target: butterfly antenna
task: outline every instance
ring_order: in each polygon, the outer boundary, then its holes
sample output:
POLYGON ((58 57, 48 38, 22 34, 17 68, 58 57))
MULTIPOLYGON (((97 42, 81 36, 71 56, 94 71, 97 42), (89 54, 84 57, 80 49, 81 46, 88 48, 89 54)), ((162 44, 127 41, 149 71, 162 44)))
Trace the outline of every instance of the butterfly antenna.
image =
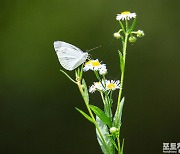
POLYGON ((91 49, 87 50, 87 52, 94 50, 101 47, 101 45, 98 46, 91 49))

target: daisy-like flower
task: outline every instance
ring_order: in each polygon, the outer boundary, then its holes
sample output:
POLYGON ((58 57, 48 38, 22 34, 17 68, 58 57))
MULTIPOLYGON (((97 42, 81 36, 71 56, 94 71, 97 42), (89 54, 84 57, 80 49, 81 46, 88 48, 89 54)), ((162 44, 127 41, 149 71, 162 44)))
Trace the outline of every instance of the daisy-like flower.
POLYGON ((94 93, 97 89, 97 91, 102 91, 104 89, 102 84, 99 82, 94 82, 92 86, 90 86, 89 91, 90 93, 94 93))
POLYGON ((136 13, 131 13, 130 11, 127 11, 123 12, 121 14, 117 14, 116 19, 117 20, 124 20, 125 19, 130 20, 132 18, 136 18, 136 13))
POLYGON ((101 64, 98 59, 94 60, 91 60, 85 63, 85 68, 84 66, 83 71, 94 70, 92 71, 97 71, 103 67, 107 67, 106 66, 105 64, 101 64))
POLYGON ((88 60, 90 61, 86 62, 84 67, 83 70, 83 71, 87 72, 86 71, 90 70, 91 66, 90 68, 92 60, 88 60))
POLYGON ((118 79, 117 81, 111 80, 106 80, 106 90, 113 90, 120 89, 120 82, 118 79))
POLYGON ((97 90, 102 91, 103 89, 103 85, 99 82, 94 82, 94 85, 97 90))

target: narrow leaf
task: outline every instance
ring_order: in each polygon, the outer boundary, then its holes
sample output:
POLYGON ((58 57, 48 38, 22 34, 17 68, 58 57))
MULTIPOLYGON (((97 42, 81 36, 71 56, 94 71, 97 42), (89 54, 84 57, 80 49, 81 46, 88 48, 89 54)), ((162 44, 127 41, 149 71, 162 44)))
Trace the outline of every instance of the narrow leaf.
POLYGON ((121 154, 123 154, 124 144, 124 138, 123 140, 121 150, 121 154))
POLYGON ((117 151, 118 149, 118 148, 116 144, 115 140, 114 140, 111 138, 110 137, 111 142, 114 146, 116 149, 117 151))
POLYGON ((113 126, 114 126, 119 129, 121 125, 122 112, 125 98, 123 97, 118 108, 117 109, 115 115, 113 119, 113 126))
POLYGON ((122 53, 118 50, 120 61, 120 67, 122 73, 124 70, 124 62, 122 53))
POLYGON ((133 31, 136 24, 136 17, 133 21, 132 25, 131 26, 128 31, 129 34, 133 31))
POLYGON ((93 123, 94 123, 93 119, 83 111, 77 108, 75 109, 80 112, 86 119, 93 123))
POLYGON ((63 74, 69 78, 70 80, 76 84, 77 84, 76 81, 71 78, 67 73, 62 70, 60 70, 63 74))
POLYGON ((110 151, 112 154, 114 150, 113 143, 112 145, 111 140, 109 136, 108 137, 109 133, 107 125, 104 124, 98 116, 96 116, 96 122, 99 128, 103 138, 104 138, 105 144, 103 141, 98 131, 97 132, 97 128, 96 131, 97 139, 100 146, 104 154, 110 154, 110 151))
POLYGON ((99 107, 92 105, 89 106, 91 109, 101 120, 102 121, 110 127, 112 126, 111 120, 110 119, 99 107))

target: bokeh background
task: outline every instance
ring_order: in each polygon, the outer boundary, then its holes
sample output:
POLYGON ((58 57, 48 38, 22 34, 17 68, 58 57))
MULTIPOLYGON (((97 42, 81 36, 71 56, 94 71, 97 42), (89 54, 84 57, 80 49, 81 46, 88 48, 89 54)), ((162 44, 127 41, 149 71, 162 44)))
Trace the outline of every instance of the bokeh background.
MULTIPOLYGON (((34 0, 29 1, 25 0, 8 0, 0 2, 0 154, 77 154, 102 154, 98 145, 95 134, 94 126, 81 116, 75 109, 75 106, 86 111, 81 97, 76 86, 67 79, 64 75, 58 71, 62 68, 59 63, 53 48, 53 42, 56 40, 62 40, 73 44, 84 50, 90 49, 99 45, 102 47, 91 52, 92 57, 100 59, 107 64, 109 79, 118 79, 119 75, 117 49, 121 48, 118 41, 112 37, 113 33, 117 31, 119 27, 118 23, 115 19, 116 14, 128 10, 137 13, 137 22, 136 29, 142 29, 146 33, 145 37, 140 39, 132 45, 128 44, 127 62, 125 76, 124 95, 126 98, 123 113, 123 124, 121 134, 125 139, 125 154, 162 154, 163 142, 180 142, 180 96, 179 92, 180 82, 180 61, 179 44, 180 26, 179 9, 180 1, 176 0, 153 0, 149 1, 141 0, 88 0, 44 0, 40 1, 34 0)), ((89 86, 95 79, 91 71, 85 74, 89 86)), ((94 94, 91 98, 93 103, 100 106, 101 103, 98 94, 94 94)), ((73 76, 75 72, 67 72, 73 76)))

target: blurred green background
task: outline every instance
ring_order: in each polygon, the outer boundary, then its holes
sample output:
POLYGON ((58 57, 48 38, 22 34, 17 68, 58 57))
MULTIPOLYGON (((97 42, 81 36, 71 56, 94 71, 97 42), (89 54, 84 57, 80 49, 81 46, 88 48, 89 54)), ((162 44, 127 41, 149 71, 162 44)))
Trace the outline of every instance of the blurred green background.
MULTIPOLYGON (((112 34, 118 30, 119 25, 115 18, 117 13, 128 10, 137 13, 137 22, 136 29, 143 29, 146 35, 140 39, 133 45, 129 44, 128 47, 127 62, 125 76, 124 94, 126 98, 123 114, 123 124, 121 134, 125 139, 125 154, 162 154, 163 142, 180 142, 180 96, 179 92, 180 82, 180 63, 179 42, 180 26, 179 9, 180 1, 176 0, 153 0, 149 1, 141 0, 88 0, 61 0, 41 1, 33 0, 29 1, 25 0, 8 0, 0 2, 0 153, 3 154, 75 154, 100 154, 101 152, 96 139, 94 126, 87 121, 76 111, 74 107, 78 107, 85 110, 84 104, 76 86, 71 83, 64 75, 59 72, 61 68, 53 48, 53 42, 56 40, 62 40, 73 44, 84 50, 90 49, 99 45, 103 47, 90 52, 93 58, 97 58, 106 63, 109 71, 108 76, 111 79, 118 79, 119 73, 118 54, 116 50, 120 48, 118 40, 113 39, 112 34)), ((94 79, 92 72, 85 73, 89 86, 94 79)), ((102 104, 97 98, 99 94, 93 94, 91 100, 96 105, 102 104)), ((75 72, 68 72, 73 76, 75 72)))

